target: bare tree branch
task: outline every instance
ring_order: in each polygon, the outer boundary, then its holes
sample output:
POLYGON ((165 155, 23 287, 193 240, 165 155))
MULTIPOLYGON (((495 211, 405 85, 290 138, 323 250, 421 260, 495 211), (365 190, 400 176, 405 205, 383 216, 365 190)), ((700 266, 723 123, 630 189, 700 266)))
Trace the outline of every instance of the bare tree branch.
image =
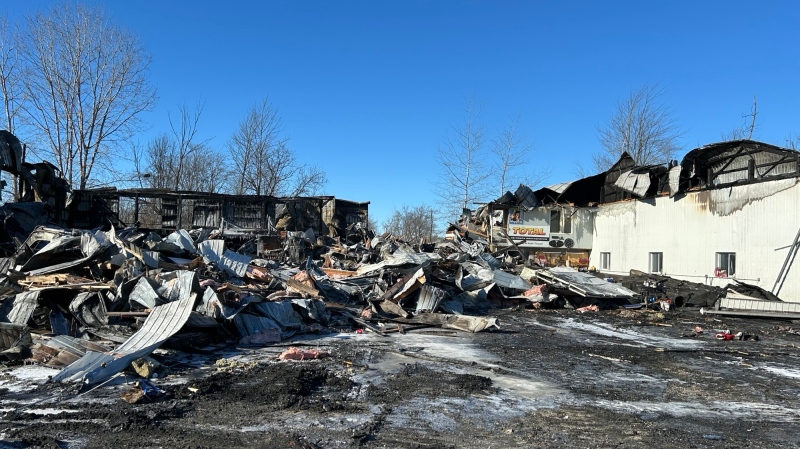
POLYGON ((631 91, 628 97, 618 102, 615 110, 604 127, 598 129, 598 137, 602 150, 594 154, 593 161, 597 172, 605 171, 613 165, 624 152, 630 154, 639 165, 667 163, 673 158, 678 148, 678 143, 681 133, 671 111, 661 100, 663 92, 657 85, 646 84, 637 90, 631 91))
POLYGON ((550 167, 542 164, 542 160, 533 158, 534 148, 527 137, 520 129, 521 116, 517 115, 509 120, 502 129, 498 130, 496 137, 492 140, 491 151, 496 157, 493 175, 497 177, 497 181, 499 185, 499 195, 502 196, 507 190, 512 189, 521 183, 525 184, 531 187, 536 187, 549 177, 551 171, 550 167), (532 158, 539 164, 531 164, 532 158))
POLYGON ((174 168, 173 190, 180 190, 182 181, 186 185, 186 178, 184 171, 189 159, 194 153, 207 145, 208 140, 197 142, 195 138, 200 117, 204 106, 200 102, 192 113, 184 103, 179 107, 180 115, 180 121, 177 125, 173 121, 171 116, 169 116, 169 121, 175 153, 174 168))
MULTIPOLYGON (((0 94, 2 98, 3 127, 10 132, 14 132, 16 119, 25 99, 22 81, 20 63, 17 50, 12 43, 14 38, 5 16, 0 18, 0 94)), ((4 172, 1 179, 10 181, 0 196, 0 201, 4 202, 11 199, 17 199, 18 193, 18 181, 17 177, 4 172)))
POLYGON ((488 193, 487 183, 491 174, 485 163, 485 131, 483 125, 479 122, 481 107, 468 98, 465 102, 465 117, 463 123, 458 126, 452 126, 450 132, 437 148, 436 159, 439 165, 439 177, 434 183, 436 196, 441 207, 440 213, 446 214, 443 219, 448 220, 457 218, 463 209, 480 200, 485 200, 488 193))
POLYGON ((741 115, 744 122, 741 126, 732 130, 727 134, 722 135, 722 140, 752 140, 754 133, 758 126, 756 119, 758 114, 757 107, 757 98, 754 96, 750 113, 741 115))
POLYGON ((325 173, 320 167, 303 165, 298 163, 294 153, 287 146, 288 138, 282 135, 283 130, 282 121, 276 108, 270 103, 268 98, 264 98, 260 103, 253 105, 229 140, 228 147, 236 174, 236 184, 233 190, 238 194, 248 194, 278 196, 294 196, 311 195, 317 193, 326 183, 325 173))

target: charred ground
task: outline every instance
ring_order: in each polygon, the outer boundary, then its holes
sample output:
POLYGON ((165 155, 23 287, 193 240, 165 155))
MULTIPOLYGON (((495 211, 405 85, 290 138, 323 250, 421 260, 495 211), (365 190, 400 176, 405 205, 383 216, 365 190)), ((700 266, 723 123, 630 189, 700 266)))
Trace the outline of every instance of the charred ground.
MULTIPOLYGON (((800 374, 797 370, 799 337, 787 321, 702 317, 693 307, 671 312, 612 310, 582 315, 570 310, 499 310, 503 330, 474 334, 431 332, 381 337, 373 335, 329 335, 304 342, 331 352, 332 358, 302 362, 276 361, 275 354, 286 346, 231 351, 226 363, 215 363, 210 355, 204 369, 175 366, 173 374, 164 379, 165 398, 133 406, 118 399, 130 386, 123 383, 111 384, 80 395, 58 390, 22 390, 3 393, 5 410, 0 428, 6 447, 452 447, 796 447, 800 437, 796 424, 800 418, 800 374), (759 340, 727 341, 713 338, 716 330, 733 330, 759 336, 759 340)), ((177 354, 167 351, 157 356, 166 361, 177 354)))

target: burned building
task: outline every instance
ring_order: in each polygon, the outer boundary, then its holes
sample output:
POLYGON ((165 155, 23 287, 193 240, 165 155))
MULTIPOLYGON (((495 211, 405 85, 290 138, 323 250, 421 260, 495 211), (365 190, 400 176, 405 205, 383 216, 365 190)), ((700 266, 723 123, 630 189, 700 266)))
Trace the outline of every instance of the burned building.
POLYGON ((0 205, 0 257, 11 255, 19 244, 39 225, 51 225, 77 229, 116 228, 137 227, 166 235, 178 229, 212 229, 220 231, 221 236, 240 237, 244 240, 259 237, 283 235, 286 231, 312 232, 316 236, 341 237, 344 242, 357 223, 368 223, 368 202, 357 202, 339 199, 332 196, 280 197, 257 195, 238 195, 148 188, 132 189, 107 188, 72 190, 57 168, 48 162, 32 163, 24 162, 25 146, 11 132, 0 130, 0 170, 11 174, 16 180, 13 190, 15 201, 0 205))
POLYGON ((539 264, 545 266, 565 265, 575 267, 588 267, 593 235, 593 208, 599 201, 603 177, 599 175, 571 182, 557 184, 533 191, 522 184, 514 193, 508 192, 502 197, 486 205, 483 212, 486 217, 485 226, 493 244, 499 248, 506 248, 519 253, 525 259, 535 260, 539 264))
POLYGON ((310 229, 317 235, 344 236, 350 224, 367 222, 369 202, 356 202, 339 199, 331 196, 293 197, 281 197, 177 191, 158 189, 120 189, 111 188, 73 191, 64 219, 69 227, 89 229, 110 224, 116 227, 136 226, 150 229, 170 231, 177 229, 211 228, 220 230, 228 236, 272 234, 282 231, 304 231, 310 229))
MULTIPOLYGON (((627 184, 624 189, 632 194, 631 199, 603 202, 596 207, 591 263, 600 270, 611 273, 626 272, 631 269, 667 274, 672 277, 715 285, 725 285, 733 279, 743 280, 780 294, 785 300, 800 301, 800 282, 797 277, 787 276, 796 253, 800 226, 800 214, 797 209, 800 199, 800 153, 752 140, 740 140, 712 144, 692 150, 681 161, 656 176, 636 176, 637 184, 627 184)), ((633 168, 619 178, 633 178, 632 173, 642 168, 633 168)))
POLYGON ((800 152, 750 140, 739 140, 712 144, 692 150, 680 162, 674 161, 667 165, 637 166, 630 155, 625 154, 606 172, 571 182, 552 185, 535 191, 523 186, 482 207, 473 219, 473 226, 482 229, 495 248, 518 252, 542 266, 563 265, 594 268, 608 274, 626 274, 631 270, 664 274, 676 278, 720 286, 738 280, 749 282, 794 301, 800 301, 800 281, 789 275, 800 238, 800 213, 796 207, 800 202, 800 152))

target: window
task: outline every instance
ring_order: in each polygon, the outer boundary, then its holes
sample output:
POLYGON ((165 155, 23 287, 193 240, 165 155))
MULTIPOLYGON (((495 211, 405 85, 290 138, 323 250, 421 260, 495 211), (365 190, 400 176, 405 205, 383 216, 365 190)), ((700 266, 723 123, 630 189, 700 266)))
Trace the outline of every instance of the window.
POLYGON ((601 270, 606 270, 610 269, 610 252, 601 252, 600 255, 600 262, 601 270))
POLYGON ((564 213, 563 227, 562 232, 568 234, 572 233, 571 232, 571 228, 572 216, 569 214, 564 213))
POLYGON ((736 257, 735 253, 729 252, 716 252, 715 272, 715 276, 724 277, 731 277, 735 275, 735 257, 736 257))
POLYGON ((550 233, 561 233, 561 210, 551 210, 550 215, 550 233))
POLYGON ((659 273, 663 272, 663 252, 649 252, 649 265, 650 269, 648 270, 652 273, 659 273))

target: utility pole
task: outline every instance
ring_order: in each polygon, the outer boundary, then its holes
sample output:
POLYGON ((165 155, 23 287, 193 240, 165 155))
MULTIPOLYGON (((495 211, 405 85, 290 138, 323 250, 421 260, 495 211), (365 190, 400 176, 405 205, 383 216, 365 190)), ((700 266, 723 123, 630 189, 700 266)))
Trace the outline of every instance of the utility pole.
POLYGON ((430 208, 430 226, 429 243, 433 243, 433 239, 432 239, 434 223, 433 218, 433 208, 430 208))

